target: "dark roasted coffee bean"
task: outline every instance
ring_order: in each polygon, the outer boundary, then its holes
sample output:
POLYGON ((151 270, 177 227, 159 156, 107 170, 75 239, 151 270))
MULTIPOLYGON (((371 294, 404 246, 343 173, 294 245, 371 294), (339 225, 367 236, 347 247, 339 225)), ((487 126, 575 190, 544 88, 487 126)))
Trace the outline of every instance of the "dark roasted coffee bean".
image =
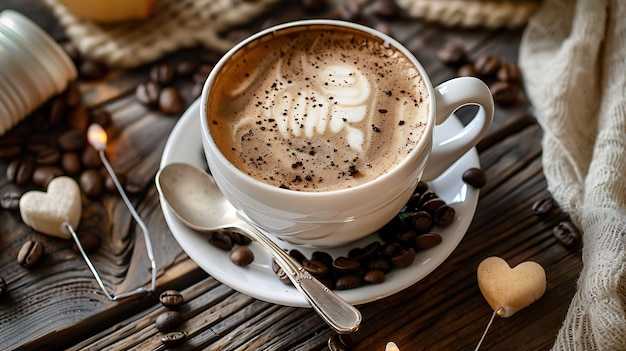
POLYGON ((63 98, 65 102, 65 107, 74 107, 80 104, 82 100, 82 95, 78 84, 74 82, 69 84, 67 88, 63 94, 63 98))
POLYGON ((464 63, 466 64, 461 65, 457 71, 457 75, 463 77, 474 77, 478 76, 478 74, 473 64, 469 63, 464 63))
POLYGON ((170 289, 162 292, 159 297, 159 300, 162 305, 168 307, 177 307, 183 304, 184 302, 184 298, 183 296, 179 291, 170 289))
POLYGON ((152 108, 158 107, 159 96, 161 91, 161 87, 156 83, 152 81, 149 81, 138 85, 135 91, 135 96, 138 101, 145 106, 152 108))
POLYGON ((424 205, 424 203, 432 199, 438 198, 438 196, 435 192, 429 191, 427 192, 426 192, 421 196, 417 205, 418 208, 422 208, 424 205))
POLYGON ((80 64, 78 67, 79 76, 84 80, 90 81, 100 79, 104 77, 108 72, 108 67, 104 64, 95 60, 85 59, 80 64))
POLYGON ((583 234, 577 226, 570 221, 563 221, 556 226, 553 230, 553 234, 561 244, 567 248, 572 249, 577 249, 581 247, 582 242, 583 234))
POLYGON ((87 197, 92 198, 96 198, 101 196, 103 192, 104 186, 104 181, 103 177, 99 171, 95 169, 87 169, 80 174, 79 181, 80 187, 83 192, 87 197))
POLYGON ((415 230, 417 234, 427 232, 431 230, 434 224, 433 223, 432 217, 428 212, 424 211, 418 211, 413 214, 410 218, 410 222, 412 226, 413 230, 415 230))
POLYGON ((52 146, 47 146, 38 152, 36 156, 36 160, 37 164, 42 165, 53 165, 58 163, 61 157, 61 153, 56 147, 52 146))
POLYGON ((306 258, 306 256, 300 251, 296 249, 292 249, 289 251, 289 255, 294 258, 297 262, 302 263, 306 258))
POLYGON ((48 122, 50 126, 54 126, 60 123, 63 118, 65 114, 66 106, 66 99, 62 96, 54 96, 50 101, 48 116, 48 122))
POLYGON ((177 115, 181 113, 184 107, 184 104, 182 96, 176 88, 170 86, 165 88, 160 91, 158 102, 159 110, 163 113, 169 115, 177 115))
POLYGON ((402 246, 395 242, 384 245, 381 250, 381 254, 382 256, 387 258, 391 258, 397 255, 401 252, 402 248, 402 246))
POLYGON ((405 247, 412 246, 417 235, 415 231, 409 230, 398 233, 396 236, 396 241, 400 244, 405 247))
POLYGON ((371 270, 366 273, 363 277, 363 281, 370 284, 379 284, 384 282, 385 280, 385 274, 383 271, 379 270, 371 270))
POLYGON ((8 287, 6 282, 4 278, 2 277, 0 277, 0 297, 5 294, 8 290, 8 287))
POLYGON ((428 183, 427 183, 423 181, 419 181, 414 192, 414 193, 418 194, 422 194, 426 192, 429 188, 428 183))
POLYGON ((507 82, 501 81, 497 81, 490 86, 490 90, 493 97, 494 101, 498 104, 505 106, 511 105, 517 102, 518 97, 517 94, 517 88, 513 85, 507 82))
POLYGON ((31 135, 25 146, 27 150, 35 154, 43 150, 51 145, 49 141, 47 136, 40 134, 35 134, 31 135))
POLYGON ((456 211, 451 206, 445 205, 438 208, 433 215, 434 224, 442 228, 447 227, 453 223, 456 215, 456 211))
POLYGON ((439 60, 445 64, 453 66, 458 66, 466 62, 467 57, 467 53, 465 49, 462 45, 458 43, 453 41, 449 41, 444 44, 437 52, 437 56, 439 60))
POLYGON ((357 275, 352 274, 348 274, 340 277, 336 280, 335 289, 340 290, 344 290, 353 289, 358 287, 362 285, 362 278, 357 275))
POLYGON ((187 338, 187 334, 183 331, 172 331, 174 332, 170 332, 165 335, 161 337, 161 343, 167 348, 175 348, 181 345, 185 342, 187 338))
POLYGON ((341 256, 334 259, 333 263, 333 267, 336 272, 340 274, 353 274, 359 272, 361 269, 361 264, 356 260, 341 256))
POLYGON ((483 54, 476 59, 474 66, 478 75, 485 76, 491 75, 496 73, 500 66, 500 60, 499 56, 490 54, 483 54))
POLYGON ((533 203, 532 207, 532 211, 539 216, 543 216, 558 212, 560 211, 560 207, 550 195, 546 197, 538 200, 533 203))
POLYGON ((375 256, 379 251, 382 246, 381 242, 375 241, 362 248, 356 248, 352 250, 348 255, 348 257, 353 258, 361 262, 367 261, 375 256))
MULTIPOLYGON (((100 247, 101 240, 99 234, 95 232, 91 231, 79 231, 78 235, 81 245, 84 251, 89 254, 96 252, 100 247)), ((75 242, 73 242, 72 249, 77 252, 81 252, 75 242)))
POLYGON ((462 180, 466 183, 475 188, 481 188, 485 186, 487 182, 487 177, 483 170, 479 168, 468 168, 462 175, 462 180))
POLYGON ((92 110, 90 114, 90 117, 91 123, 95 123, 103 127, 106 127, 110 125, 112 121, 112 117, 111 112, 103 108, 97 108, 99 109, 92 110))
POLYGON ((22 159, 18 158, 11 161, 7 167, 6 173, 6 177, 8 181, 12 182, 18 185, 23 185, 30 181, 34 171, 34 166, 32 161, 28 158, 24 158, 22 159))
POLYGON ((249 247, 245 246, 236 246, 230 253, 229 257, 231 261, 235 264, 239 266, 246 266, 254 261, 254 255, 252 251, 249 247))
POLYGON ((318 278, 323 277, 327 275, 329 271, 329 267, 325 264, 323 262, 312 259, 312 260, 305 259, 302 263, 302 265, 306 271, 307 271, 313 276, 318 278))
POLYGON ((165 311, 158 315, 155 321, 155 327, 160 331, 164 333, 170 332, 182 324, 184 320, 181 313, 177 311, 173 311, 165 311))
POLYGON ((229 251, 233 248, 233 244, 232 239, 228 233, 226 232, 221 231, 217 231, 212 233, 208 240, 210 244, 225 251, 229 251))
POLYGON ((500 66, 497 72, 497 78, 502 81, 505 81, 511 83, 515 83, 521 81, 521 71, 519 67, 515 62, 509 61, 504 61, 500 66))
POLYGON ((376 16, 384 18, 391 19, 397 17, 400 13, 400 9, 394 0, 375 0, 363 8, 363 14, 367 16, 376 16))
POLYGON ((414 249, 412 248, 408 248, 408 249, 400 251, 401 252, 397 255, 391 258, 391 262, 394 268, 405 268, 409 266, 414 261, 416 254, 414 249))
POLYGON ((50 181, 55 178, 64 174, 61 168, 54 166, 40 166, 34 169, 32 179, 33 183, 46 190, 50 181))
POLYGON ((67 152, 62 155, 61 160, 61 167, 67 175, 75 175, 80 173, 82 166, 81 162, 80 157, 76 152, 67 152))
POLYGON ((99 153, 93 146, 89 145, 82 151, 81 157, 81 162, 85 168, 99 168, 103 166, 99 153))
POLYGON ((418 236, 415 239, 414 245, 417 250, 426 250, 434 247, 438 245, 442 242, 442 238, 439 234, 435 233, 426 233, 418 236))
POLYGON ((162 64, 157 64, 152 67, 149 74, 151 81, 156 83, 162 86, 170 85, 173 81, 175 77, 175 73, 174 69, 171 65, 164 63, 160 63, 162 64))
POLYGON ((387 273, 392 270, 392 265, 390 261, 384 258, 380 257, 376 258, 375 258, 367 263, 367 268, 370 270, 379 270, 385 272, 383 273, 387 273))
POLYGON ((7 191, 0 196, 0 208, 7 210, 18 210, 19 208, 19 201, 21 197, 21 193, 20 193, 16 191, 7 191))
POLYGON ((45 253, 44 246, 39 242, 32 240, 27 240, 22 246, 19 251, 17 257, 17 262, 21 265, 26 268, 30 268, 34 267, 41 262, 45 253))
POLYGON ((74 63, 76 65, 80 64, 82 60, 82 55, 80 51, 72 42, 68 41, 65 41, 60 43, 61 48, 63 49, 68 56, 74 63))
POLYGON ((71 129, 81 130, 82 131, 86 131, 88 127, 90 119, 90 114, 88 108, 80 104, 67 110, 66 115, 66 120, 67 126, 71 129))
POLYGON ((328 289, 333 290, 336 288, 336 282, 332 277, 328 276, 326 277, 317 278, 322 284, 328 288, 328 289))
POLYGON ((421 207, 425 211, 432 215, 433 214, 434 214, 437 209, 446 204, 442 199, 438 198, 434 198, 424 202, 421 207))
POLYGON ((332 267, 333 258, 332 257, 329 253, 322 251, 316 251, 311 254, 311 258, 312 260, 316 260, 323 263, 328 267, 332 267))
POLYGON ((176 64, 176 75, 180 77, 187 77, 193 74, 194 73, 198 66, 198 62, 190 60, 184 60, 176 64))
POLYGON ((247 236, 238 232, 231 231, 227 233, 231 236, 233 243, 240 245, 248 245, 250 244, 252 240, 247 236))
POLYGON ((11 159, 17 157, 22 152, 23 144, 23 138, 16 136, 5 136, 0 139, 0 158, 5 159, 11 159))
POLYGON ((58 141, 59 145, 63 150, 68 151, 76 151, 81 150, 86 147, 87 143, 87 136, 85 132, 78 130, 68 130, 60 135, 58 141))

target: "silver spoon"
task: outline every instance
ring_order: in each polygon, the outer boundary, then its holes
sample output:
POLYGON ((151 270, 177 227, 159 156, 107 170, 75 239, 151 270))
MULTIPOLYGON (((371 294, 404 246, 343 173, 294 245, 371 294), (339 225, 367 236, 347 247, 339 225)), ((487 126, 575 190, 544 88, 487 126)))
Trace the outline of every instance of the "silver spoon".
POLYGON ((302 293, 313 309, 334 329, 339 333, 344 334, 353 333, 359 328, 362 318, 360 312, 353 306, 341 298, 312 276, 293 258, 254 226, 239 216, 237 211, 223 195, 215 183, 213 177, 203 170, 191 165, 183 163, 172 163, 159 170, 156 176, 156 183, 158 191, 166 200, 169 207, 181 221, 194 230, 206 232, 228 229, 235 229, 256 241, 269 252, 284 271, 298 291, 302 293))

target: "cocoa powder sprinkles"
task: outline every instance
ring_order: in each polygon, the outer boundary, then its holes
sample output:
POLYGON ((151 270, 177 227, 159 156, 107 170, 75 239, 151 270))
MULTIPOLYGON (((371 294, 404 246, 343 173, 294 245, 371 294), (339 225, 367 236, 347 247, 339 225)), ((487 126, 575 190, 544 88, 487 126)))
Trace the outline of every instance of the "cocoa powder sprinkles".
POLYGON ((376 178, 387 172, 415 147, 423 135, 430 109, 427 89, 421 76, 410 60, 394 48, 378 39, 354 30, 320 25, 301 32, 279 31, 261 39, 263 45, 251 44, 230 58, 216 78, 208 102, 209 126, 219 148, 230 161, 244 172, 264 182, 282 188, 300 191, 323 191, 354 187, 376 178))

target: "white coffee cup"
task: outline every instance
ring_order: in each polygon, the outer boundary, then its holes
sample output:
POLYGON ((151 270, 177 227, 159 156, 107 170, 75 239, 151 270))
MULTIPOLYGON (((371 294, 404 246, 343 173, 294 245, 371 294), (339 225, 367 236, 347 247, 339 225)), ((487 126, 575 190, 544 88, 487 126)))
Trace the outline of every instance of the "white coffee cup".
POLYGON ((433 87, 426 72, 412 53, 391 37, 371 28, 348 22, 333 20, 304 20, 283 24, 263 30, 242 41, 223 56, 206 80, 202 91, 200 113, 203 146, 210 170, 219 188, 242 215, 270 234, 294 244, 327 247, 340 246, 370 235, 392 219, 400 211, 416 188, 418 181, 434 179, 479 142, 491 124, 494 108, 493 99, 487 86, 478 79, 470 77, 456 78, 433 87), (292 30, 301 26, 303 30, 316 25, 325 25, 349 28, 380 38, 394 47, 410 59, 426 83, 430 108, 425 133, 415 148, 398 164, 390 171, 369 182, 350 188, 326 191, 296 191, 273 186, 256 179, 238 169, 221 153, 209 129, 207 114, 208 100, 214 82, 229 57, 260 37, 288 28, 292 30), (480 108, 470 123, 454 136, 433 145, 433 134, 437 132, 437 127, 457 109, 467 104, 476 105, 480 108))

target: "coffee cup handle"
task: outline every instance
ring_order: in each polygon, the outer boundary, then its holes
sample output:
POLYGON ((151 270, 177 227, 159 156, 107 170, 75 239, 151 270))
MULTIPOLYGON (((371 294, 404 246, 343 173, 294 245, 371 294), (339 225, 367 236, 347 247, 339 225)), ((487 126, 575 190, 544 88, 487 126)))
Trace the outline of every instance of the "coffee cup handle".
POLYGON ((425 181, 432 180, 440 175, 462 156, 479 142, 489 128, 493 119, 494 109, 494 102, 489 88, 479 79, 472 77, 458 77, 442 83, 435 87, 436 121, 433 136, 433 143, 432 150, 421 179, 425 181), (439 126, 459 108, 466 105, 477 105, 479 109, 469 124, 458 133, 446 139, 437 137, 439 126))

